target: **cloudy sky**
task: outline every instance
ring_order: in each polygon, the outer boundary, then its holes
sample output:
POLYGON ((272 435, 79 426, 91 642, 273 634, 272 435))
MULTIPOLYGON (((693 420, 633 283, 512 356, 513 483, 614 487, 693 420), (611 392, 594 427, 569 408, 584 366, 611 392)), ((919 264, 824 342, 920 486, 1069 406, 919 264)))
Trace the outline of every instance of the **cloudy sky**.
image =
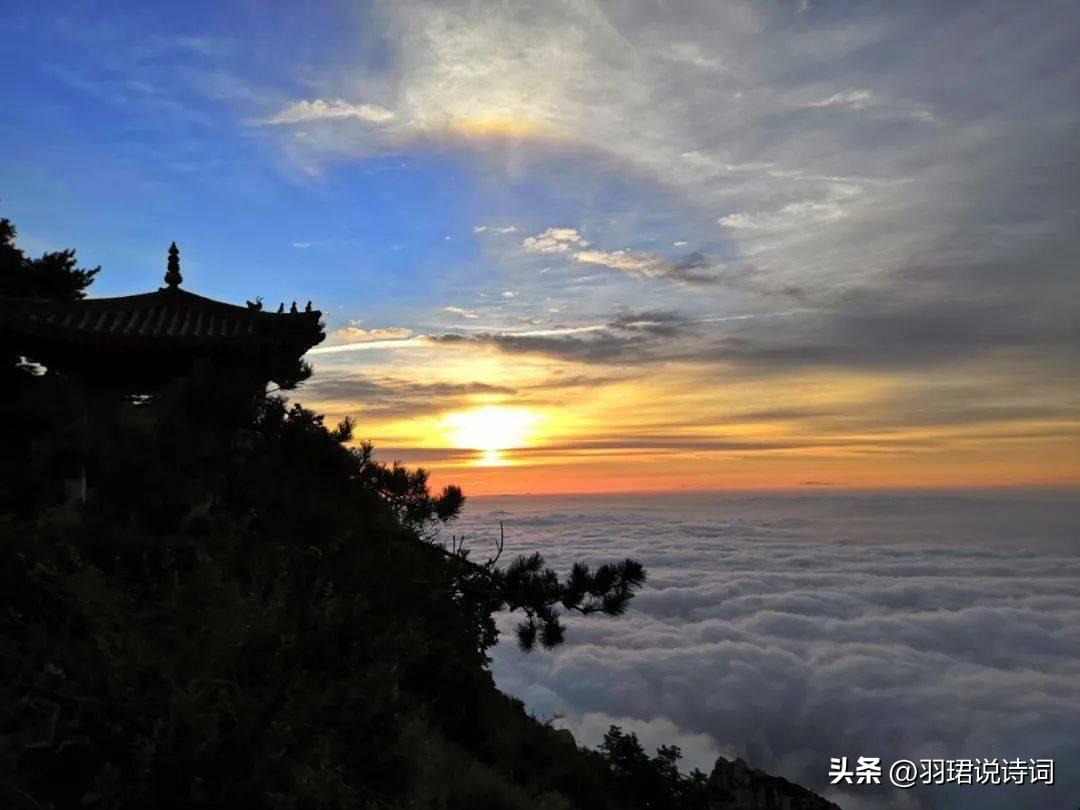
POLYGON ((186 288, 226 300, 312 301, 325 313, 329 339, 311 354, 318 373, 298 397, 336 417, 351 414, 386 457, 424 464, 473 493, 737 487, 1059 484, 1080 481, 1077 257, 1080 244, 1080 13, 1073 2, 630 2, 398 2, 380 3, 55 3, 11 6, 0 23, 6 99, 0 115, 0 214, 14 219, 28 251, 74 246, 85 263, 104 266, 94 294, 125 294, 157 287, 169 241, 180 243, 186 288))

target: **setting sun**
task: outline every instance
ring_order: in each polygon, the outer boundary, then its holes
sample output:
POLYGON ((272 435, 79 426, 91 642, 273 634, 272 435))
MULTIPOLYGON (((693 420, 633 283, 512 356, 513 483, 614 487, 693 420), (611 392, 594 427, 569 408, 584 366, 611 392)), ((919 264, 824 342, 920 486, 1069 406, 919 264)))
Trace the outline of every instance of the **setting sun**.
POLYGON ((538 415, 529 409, 490 406, 448 414, 442 424, 447 439, 454 448, 481 451, 476 463, 487 466, 495 466, 505 463, 499 451, 526 446, 534 436, 538 415))

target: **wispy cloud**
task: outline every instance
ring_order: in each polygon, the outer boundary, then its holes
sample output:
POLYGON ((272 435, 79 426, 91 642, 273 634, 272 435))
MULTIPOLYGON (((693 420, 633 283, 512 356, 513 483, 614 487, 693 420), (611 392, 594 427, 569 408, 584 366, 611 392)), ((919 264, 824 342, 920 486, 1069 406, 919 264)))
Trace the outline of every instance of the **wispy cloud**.
POLYGON ((853 109, 862 109, 874 103, 875 99, 874 95, 870 90, 859 89, 837 92, 827 97, 806 103, 801 106, 809 108, 836 107, 847 107, 853 109))
POLYGON ((692 254, 677 261, 645 253, 634 252, 627 250, 605 251, 592 249, 575 252, 574 258, 578 262, 602 266, 638 278, 667 279, 692 284, 708 284, 718 282, 718 277, 708 272, 711 262, 703 254, 692 254))
POLYGON ((400 327, 394 327, 367 329, 360 326, 359 322, 350 321, 345 326, 330 333, 327 339, 332 343, 365 343, 369 342, 402 340, 410 337, 413 333, 411 329, 400 327))
MULTIPOLYGON (((605 250, 590 245, 575 227, 551 227, 536 235, 524 238, 522 245, 528 252, 559 255, 566 254, 576 262, 603 267, 633 277, 647 279, 666 279, 693 284, 709 284, 718 282, 719 276, 709 271, 715 263, 703 254, 695 253, 676 258, 671 258, 629 249, 605 250)), ((674 244, 680 246, 688 243, 682 241, 674 244)))
POLYGON ((479 317, 475 311, 456 306, 445 306, 442 311, 452 314, 460 316, 464 318, 473 320, 479 317))
POLYGON ((697 42, 683 41, 674 44, 660 51, 661 56, 672 61, 685 64, 708 71, 715 71, 725 69, 725 64, 722 58, 708 53, 697 42))
POLYGON ((846 216, 844 208, 839 202, 824 200, 805 200, 788 204, 773 212, 738 212, 721 217, 717 221, 719 225, 736 230, 752 230, 786 231, 794 227, 812 224, 822 224, 838 221, 846 216))
POLYGON ((475 397, 508 397, 517 393, 512 387, 481 382, 445 382, 419 381, 399 376, 328 370, 314 379, 305 389, 305 398, 319 403, 321 407, 352 406, 362 402, 364 418, 404 418, 431 413, 431 402, 438 402, 440 407, 447 410, 468 405, 475 397))
POLYGON ((287 104, 277 113, 262 122, 269 125, 284 125, 301 123, 310 121, 351 119, 373 124, 384 124, 395 117, 394 112, 378 105, 363 103, 358 104, 340 100, 315 99, 294 101, 287 104))

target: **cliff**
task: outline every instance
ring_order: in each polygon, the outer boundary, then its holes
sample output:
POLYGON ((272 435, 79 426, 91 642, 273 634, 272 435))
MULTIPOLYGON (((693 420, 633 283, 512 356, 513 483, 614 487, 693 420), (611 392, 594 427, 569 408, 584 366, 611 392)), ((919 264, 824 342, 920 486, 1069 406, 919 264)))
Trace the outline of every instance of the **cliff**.
POLYGON ((732 762, 720 757, 717 761, 709 777, 709 785, 717 803, 714 810, 841 810, 837 805, 783 778, 771 776, 760 770, 752 769, 740 758, 732 762))

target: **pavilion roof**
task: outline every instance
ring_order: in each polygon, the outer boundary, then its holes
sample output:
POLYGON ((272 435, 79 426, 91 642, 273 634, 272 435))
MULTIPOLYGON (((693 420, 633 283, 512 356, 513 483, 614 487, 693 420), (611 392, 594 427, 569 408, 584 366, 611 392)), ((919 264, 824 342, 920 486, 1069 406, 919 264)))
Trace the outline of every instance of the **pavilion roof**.
POLYGON ((0 297, 0 329, 28 336, 53 339, 63 338, 100 344, 123 343, 182 343, 201 346, 212 344, 261 344, 270 343, 301 347, 303 352, 322 340, 319 310, 269 312, 225 303, 172 287, 166 287, 154 292, 120 297, 62 301, 0 297))
POLYGON ((304 309, 280 307, 277 312, 263 311, 260 303, 237 306, 182 290, 178 251, 175 245, 170 246, 166 286, 152 292, 127 296, 64 301, 0 296, 0 345, 9 342, 20 352, 51 367, 143 378, 150 376, 169 377, 202 356, 261 369, 284 358, 297 358, 324 339, 321 311, 312 309, 309 301, 304 309))

